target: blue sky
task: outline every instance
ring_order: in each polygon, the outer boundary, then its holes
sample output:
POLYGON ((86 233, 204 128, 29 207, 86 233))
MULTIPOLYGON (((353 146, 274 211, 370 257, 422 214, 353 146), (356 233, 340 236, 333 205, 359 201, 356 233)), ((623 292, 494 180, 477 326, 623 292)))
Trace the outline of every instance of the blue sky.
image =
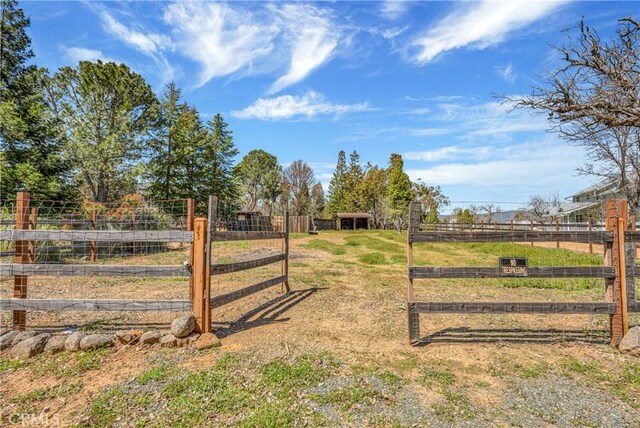
MULTIPOLYGON (((326 190, 339 150, 358 151, 362 160, 386 166, 390 152, 402 153, 409 177, 441 186, 457 207, 472 201, 526 202, 533 194, 565 196, 592 183, 592 179, 576 176, 575 167, 584 160, 582 149, 565 144, 549 131, 546 118, 521 111, 510 112, 493 94, 523 95, 559 62, 552 46, 567 40, 561 29, 576 25, 582 17, 606 39, 613 35, 618 17, 640 15, 640 2, 550 1, 476 1, 460 2, 230 2, 21 2, 21 6, 31 18, 30 32, 38 64, 53 71, 62 66, 75 65, 80 60, 112 60, 125 63, 145 77, 157 93, 172 79, 182 88, 185 100, 197 107, 206 120, 220 111, 229 123, 241 155, 257 147, 275 154, 283 166, 299 158, 310 163, 326 190)), ((518 206, 502 204, 504 209, 518 206)))

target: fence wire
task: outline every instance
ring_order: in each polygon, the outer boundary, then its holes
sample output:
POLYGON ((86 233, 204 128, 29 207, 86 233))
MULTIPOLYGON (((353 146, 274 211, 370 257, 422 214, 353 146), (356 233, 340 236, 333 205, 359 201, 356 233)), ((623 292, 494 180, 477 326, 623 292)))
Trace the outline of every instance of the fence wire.
MULTIPOLYGON (((167 323, 177 316, 176 312, 189 311, 184 302, 190 299, 188 265, 190 244, 183 241, 189 228, 188 200, 147 201, 133 195, 118 203, 96 204, 84 202, 72 202, 37 200, 29 200, 27 229, 48 234, 52 239, 29 241, 28 246, 27 264, 16 265, 16 243, 3 239, 0 249, 0 298, 15 297, 14 276, 23 273, 27 275, 27 299, 47 299, 37 305, 54 310, 27 311, 27 328, 40 328, 50 326, 102 326, 106 324, 125 325, 129 326, 167 323), (72 309, 92 307, 104 308, 121 307, 117 312, 77 310, 72 309), (136 301, 132 303, 95 304, 96 300, 136 301), (102 233, 101 239, 94 239, 96 231, 102 233), (126 239, 130 235, 137 239, 126 239), (75 305, 67 304, 71 299, 75 305)), ((0 201, 0 230, 20 232, 16 229, 16 201, 0 201)), ((12 312, 4 310, 0 312, 1 326, 9 326, 12 321, 12 312)))

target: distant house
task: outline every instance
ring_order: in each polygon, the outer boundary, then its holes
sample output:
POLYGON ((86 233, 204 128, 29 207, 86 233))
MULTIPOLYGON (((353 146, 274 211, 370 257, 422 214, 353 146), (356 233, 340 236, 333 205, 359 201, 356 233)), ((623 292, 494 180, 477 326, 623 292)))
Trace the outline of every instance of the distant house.
POLYGON ((620 181, 617 179, 607 179, 593 185, 565 198, 566 202, 559 205, 551 206, 547 215, 548 217, 557 218, 563 223, 573 223, 586 222, 590 218, 598 218, 601 211, 602 203, 607 200, 614 198, 620 195, 620 181))
POLYGON ((348 230, 365 229, 369 229, 370 227, 371 214, 367 213, 359 213, 337 213, 339 230, 348 230))

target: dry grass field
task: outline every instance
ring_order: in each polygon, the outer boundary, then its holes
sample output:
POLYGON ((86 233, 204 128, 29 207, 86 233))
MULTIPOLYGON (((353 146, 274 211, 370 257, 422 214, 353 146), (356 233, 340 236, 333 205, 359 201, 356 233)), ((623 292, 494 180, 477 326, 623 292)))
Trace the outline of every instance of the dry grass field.
MULTIPOLYGON (((290 426, 343 426, 398 427, 411 426, 640 427, 640 362, 608 347, 608 317, 584 315, 421 315, 422 346, 408 346, 406 302, 406 235, 390 231, 354 231, 292 236, 290 271, 292 293, 283 296, 278 287, 214 310, 212 319, 223 346, 203 353, 188 349, 130 348, 40 356, 25 362, 2 357, 0 361, 0 401, 3 425, 29 426, 203 426, 285 427, 290 426)), ((417 300, 508 301, 602 301, 603 280, 480 279, 476 280, 416 280, 417 300)), ((533 247, 523 244, 415 244, 415 264, 442 266, 495 266, 499 256, 527 256, 531 265, 601 265, 602 257, 564 249, 533 247)), ((34 279, 33 297, 78 293, 79 286, 91 297, 145 295, 151 298, 185 298, 187 291, 185 279, 138 279, 78 278, 34 279)), ((163 329, 175 314, 92 314, 72 313, 30 314, 28 324, 43 329, 78 327, 84 330, 109 330, 157 324, 163 329)), ((277 274, 278 265, 214 279, 213 294, 228 291, 277 274)), ((275 251, 275 244, 256 248, 240 243, 213 249, 217 257, 238 259, 275 251)), ((185 248, 165 253, 126 259, 125 263, 176 264, 187 258, 185 248)))

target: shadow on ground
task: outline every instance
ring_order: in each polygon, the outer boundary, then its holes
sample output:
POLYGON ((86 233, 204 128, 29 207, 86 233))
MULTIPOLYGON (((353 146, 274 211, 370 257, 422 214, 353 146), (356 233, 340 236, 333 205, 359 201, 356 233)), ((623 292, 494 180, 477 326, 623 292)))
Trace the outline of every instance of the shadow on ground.
POLYGON ((223 338, 238 332, 265 325, 289 321, 291 318, 278 318, 283 314, 295 306, 299 304, 320 290, 326 289, 324 288, 314 288, 292 291, 270 300, 246 313, 236 321, 232 322, 221 322, 213 321, 214 331, 219 338, 223 338))

